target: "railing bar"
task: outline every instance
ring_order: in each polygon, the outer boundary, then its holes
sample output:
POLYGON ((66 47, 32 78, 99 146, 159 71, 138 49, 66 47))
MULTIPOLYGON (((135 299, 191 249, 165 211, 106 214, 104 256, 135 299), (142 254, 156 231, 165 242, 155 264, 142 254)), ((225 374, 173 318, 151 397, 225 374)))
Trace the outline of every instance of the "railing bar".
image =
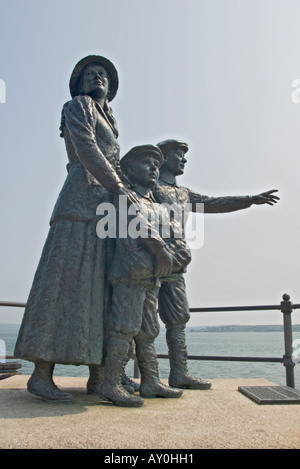
POLYGON ((216 312, 237 311, 249 311, 270 310, 279 310, 281 309, 280 305, 266 305, 262 306, 245 306, 223 307, 219 307, 197 308, 190 308, 190 312, 216 312))
MULTIPOLYGON (((258 362, 283 363, 283 358, 273 357, 255 357, 223 356, 204 356, 192 355, 188 355, 187 359, 194 360, 199 360, 220 361, 237 361, 258 362)), ((159 358, 169 358, 168 355, 161 354, 157 354, 158 359, 159 358)))
MULTIPOLYGON (((244 306, 222 307, 218 307, 196 308, 190 308, 190 312, 217 312, 236 311, 240 311, 271 310, 281 310, 281 305, 262 305, 260 306, 244 306)), ((300 308, 300 304, 293 304, 291 309, 298 309, 300 308)))
POLYGON ((26 303, 16 302, 2 302, 1 300, 0 305, 0 306, 13 307, 26 307, 26 303))
MULTIPOLYGON (((242 306, 222 307, 218 307, 196 308, 190 308, 189 311, 192 312, 215 312, 238 311, 243 311, 276 310, 280 310, 282 306, 278 305, 261 305, 259 306, 242 306)), ((8 302, 0 301, 0 306, 13 307, 26 307, 26 303, 20 302, 8 302)), ((300 309, 300 304, 293 304, 291 309, 300 309)))
MULTIPOLYGON (((283 363, 283 358, 277 357, 250 357, 228 356, 203 356, 193 355, 189 355, 188 354, 187 359, 192 360, 198 360, 221 361, 237 361, 258 362, 283 363)), ((162 354, 157 354, 157 358, 168 359, 169 357, 168 355, 162 354)), ((16 359, 16 357, 12 355, 8 355, 4 358, 9 359, 16 359)))

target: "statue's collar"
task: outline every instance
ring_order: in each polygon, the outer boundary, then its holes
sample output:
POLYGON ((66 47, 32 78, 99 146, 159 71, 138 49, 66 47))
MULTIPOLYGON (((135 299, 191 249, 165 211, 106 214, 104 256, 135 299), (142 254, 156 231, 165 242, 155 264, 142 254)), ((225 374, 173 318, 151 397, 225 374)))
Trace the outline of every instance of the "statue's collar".
POLYGON ((169 186, 178 187, 176 179, 177 178, 173 179, 173 177, 166 175, 161 176, 160 174, 159 179, 159 181, 161 181, 167 185, 169 186))
POLYGON ((141 198, 149 200, 152 202, 155 202, 155 199, 152 191, 150 190, 145 193, 142 192, 138 187, 134 186, 133 187, 134 190, 141 198))

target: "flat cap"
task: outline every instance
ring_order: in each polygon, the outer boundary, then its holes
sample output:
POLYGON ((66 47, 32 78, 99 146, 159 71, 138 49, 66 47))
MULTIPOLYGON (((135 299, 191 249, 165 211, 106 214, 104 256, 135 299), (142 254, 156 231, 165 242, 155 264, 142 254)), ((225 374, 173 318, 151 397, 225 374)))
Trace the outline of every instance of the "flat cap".
POLYGON ((163 155, 159 147, 151 144, 146 144, 144 145, 136 146, 132 148, 124 155, 120 161, 120 165, 122 170, 126 171, 126 170, 130 164, 136 160, 140 159, 143 155, 147 154, 151 154, 154 155, 159 162, 160 167, 161 166, 163 162, 163 155))
POLYGON ((180 140, 172 139, 168 139, 157 143, 157 145, 161 150, 163 153, 166 149, 167 150, 170 148, 182 148, 185 153, 188 151, 188 144, 185 142, 180 140))

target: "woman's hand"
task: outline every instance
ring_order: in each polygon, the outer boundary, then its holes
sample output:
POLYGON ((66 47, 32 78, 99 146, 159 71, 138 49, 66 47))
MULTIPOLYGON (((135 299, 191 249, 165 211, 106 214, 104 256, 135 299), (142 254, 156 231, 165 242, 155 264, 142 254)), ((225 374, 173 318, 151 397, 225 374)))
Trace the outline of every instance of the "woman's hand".
POLYGON ((123 185, 119 185, 117 190, 114 192, 118 195, 126 196, 128 201, 128 205, 134 205, 139 203, 139 201, 135 195, 135 193, 123 185))

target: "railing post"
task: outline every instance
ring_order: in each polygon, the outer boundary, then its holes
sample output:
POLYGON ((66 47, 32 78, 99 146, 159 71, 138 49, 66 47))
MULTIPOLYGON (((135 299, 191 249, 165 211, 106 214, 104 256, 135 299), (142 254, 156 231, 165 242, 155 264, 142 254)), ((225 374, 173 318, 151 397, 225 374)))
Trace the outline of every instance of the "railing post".
POLYGON ((283 356, 283 364, 286 368, 286 385, 295 389, 294 368, 295 364, 292 359, 293 348, 292 345, 293 340, 292 337, 292 325, 291 314, 293 310, 293 305, 288 294, 285 294, 282 296, 283 300, 281 303, 281 311, 283 315, 284 337, 285 353, 283 356))

